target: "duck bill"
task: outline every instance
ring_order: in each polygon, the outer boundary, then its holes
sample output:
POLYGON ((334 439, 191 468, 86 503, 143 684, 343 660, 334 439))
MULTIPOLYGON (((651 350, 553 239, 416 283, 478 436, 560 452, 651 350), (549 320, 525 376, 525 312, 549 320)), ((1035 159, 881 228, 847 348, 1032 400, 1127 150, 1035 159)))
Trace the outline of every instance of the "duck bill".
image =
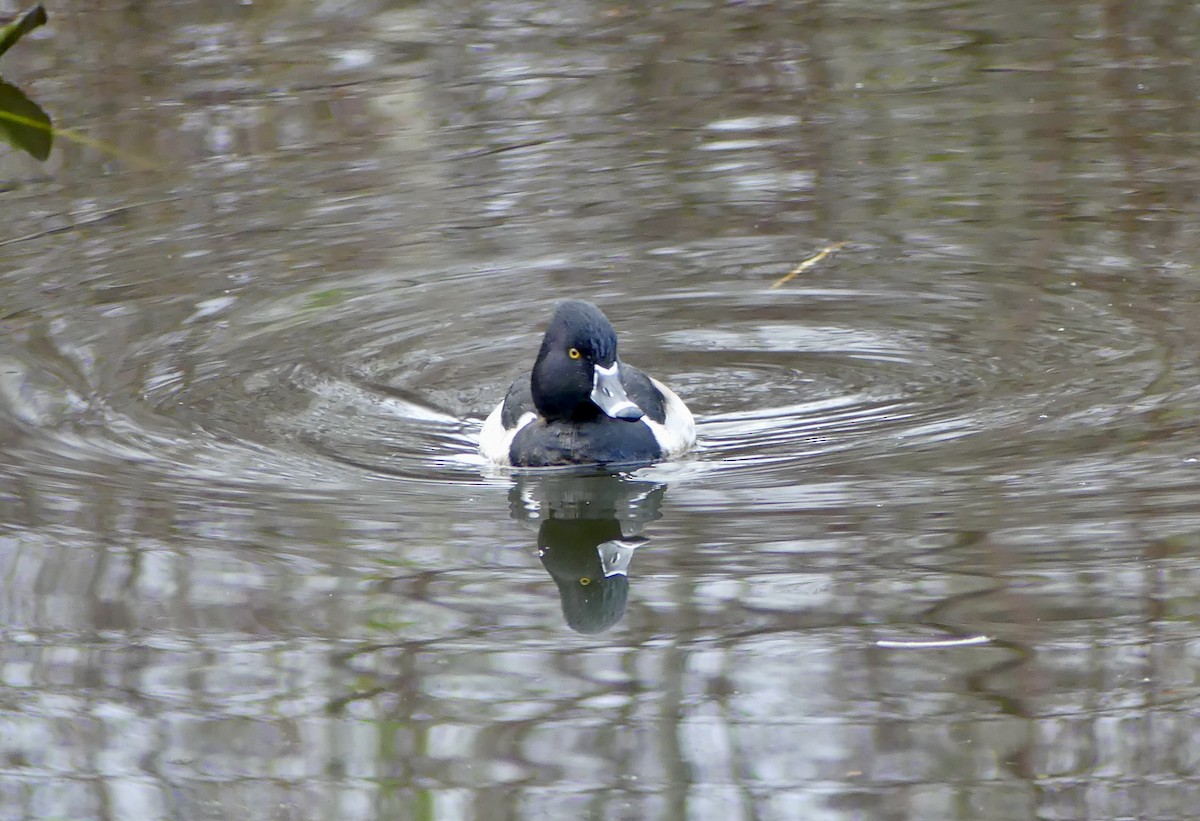
POLYGON ((612 418, 633 421, 641 419, 644 415, 641 409, 629 399, 620 381, 618 363, 614 361, 610 367, 605 368, 597 364, 594 368, 593 390, 590 398, 604 413, 612 418))

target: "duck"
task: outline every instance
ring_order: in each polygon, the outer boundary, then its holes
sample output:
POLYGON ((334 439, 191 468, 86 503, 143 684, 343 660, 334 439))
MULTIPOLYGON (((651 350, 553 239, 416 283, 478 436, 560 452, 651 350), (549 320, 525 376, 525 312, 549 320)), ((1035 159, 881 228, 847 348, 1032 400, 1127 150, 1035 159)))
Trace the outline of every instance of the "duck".
POLYGON ((595 304, 574 298, 557 304, 548 324, 531 371, 518 377, 481 427, 479 453, 495 465, 519 467, 646 464, 674 458, 690 450, 696 444, 696 419, 678 395, 664 384, 618 359, 618 337, 611 322, 595 304))

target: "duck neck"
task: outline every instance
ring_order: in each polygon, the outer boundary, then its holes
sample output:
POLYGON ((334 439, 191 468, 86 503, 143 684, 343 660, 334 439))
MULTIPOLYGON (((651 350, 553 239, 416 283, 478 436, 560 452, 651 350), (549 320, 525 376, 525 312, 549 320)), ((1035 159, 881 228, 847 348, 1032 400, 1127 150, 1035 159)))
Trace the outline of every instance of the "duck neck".
POLYGON ((590 385, 576 385, 577 380, 549 380, 535 368, 532 375, 531 388, 534 404, 539 414, 548 421, 581 422, 595 420, 602 412, 590 399, 590 385))

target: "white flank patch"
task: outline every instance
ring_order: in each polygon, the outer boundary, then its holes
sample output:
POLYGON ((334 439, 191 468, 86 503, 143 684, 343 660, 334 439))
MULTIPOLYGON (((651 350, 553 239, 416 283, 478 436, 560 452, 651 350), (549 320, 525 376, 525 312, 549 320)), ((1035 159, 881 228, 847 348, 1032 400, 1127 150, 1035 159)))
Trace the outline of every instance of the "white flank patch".
POLYGON ((651 382, 662 394, 665 400, 665 422, 660 424, 644 416, 643 421, 649 426, 663 452, 663 458, 674 458, 688 451, 696 442, 695 420, 691 412, 677 395, 664 384, 651 377, 651 382))
POLYGON ((504 403, 503 400, 488 416, 481 429, 479 439, 479 449, 482 456, 499 465, 510 465, 510 450, 512 442, 518 431, 536 419, 536 413, 526 412, 519 418, 515 427, 508 429, 503 428, 502 418, 504 403))

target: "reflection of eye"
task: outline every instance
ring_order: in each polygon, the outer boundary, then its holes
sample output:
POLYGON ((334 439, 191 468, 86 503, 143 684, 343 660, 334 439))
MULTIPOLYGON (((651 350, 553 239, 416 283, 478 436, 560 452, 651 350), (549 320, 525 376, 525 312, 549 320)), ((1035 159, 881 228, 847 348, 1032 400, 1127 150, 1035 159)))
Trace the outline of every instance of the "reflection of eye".
POLYGON ((576 360, 581 359, 582 353, 576 348, 573 347, 568 350, 568 354, 571 359, 576 360))
POLYGON ((585 586, 590 585, 591 581, 590 577, 581 577, 579 581, 581 586, 585 586))

